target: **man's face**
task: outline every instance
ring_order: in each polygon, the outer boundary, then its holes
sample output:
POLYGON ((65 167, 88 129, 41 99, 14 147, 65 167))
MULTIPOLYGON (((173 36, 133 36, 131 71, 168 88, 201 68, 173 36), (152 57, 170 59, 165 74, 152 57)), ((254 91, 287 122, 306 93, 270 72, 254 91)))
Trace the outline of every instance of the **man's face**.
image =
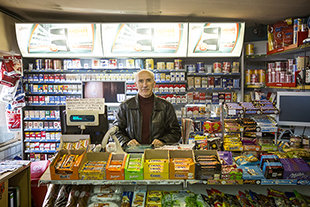
POLYGON ((142 72, 137 75, 136 85, 138 89, 138 94, 144 98, 148 98, 148 97, 152 96, 152 91, 155 85, 155 82, 151 75, 147 72, 142 72))

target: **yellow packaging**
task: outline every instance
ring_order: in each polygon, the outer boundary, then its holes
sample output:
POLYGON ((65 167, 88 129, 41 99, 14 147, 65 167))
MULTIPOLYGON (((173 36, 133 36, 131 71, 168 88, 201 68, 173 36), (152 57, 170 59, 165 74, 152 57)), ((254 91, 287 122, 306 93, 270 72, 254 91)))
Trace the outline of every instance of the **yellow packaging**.
POLYGON ((167 150, 154 150, 146 149, 144 153, 144 160, 145 158, 144 167, 144 179, 147 180, 160 180, 169 179, 169 151, 167 150))

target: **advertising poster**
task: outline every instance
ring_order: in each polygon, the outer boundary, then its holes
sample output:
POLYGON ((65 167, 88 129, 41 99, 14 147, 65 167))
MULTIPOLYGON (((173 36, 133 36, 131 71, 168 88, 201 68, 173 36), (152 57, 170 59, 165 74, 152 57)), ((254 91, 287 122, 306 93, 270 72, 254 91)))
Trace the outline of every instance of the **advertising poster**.
POLYGON ((188 53, 188 57, 239 57, 241 54, 243 43, 245 28, 245 23, 189 23, 189 30, 188 53))
POLYGON ((22 24, 16 24, 16 32, 18 44, 21 51, 23 57, 76 57, 81 56, 102 57, 102 48, 100 30, 100 24, 93 24, 89 23, 85 24, 22 24))
POLYGON ((187 48, 187 39, 188 23, 108 23, 106 24, 102 24, 102 40, 104 52, 104 56, 109 57, 121 57, 119 56, 128 57, 185 57, 187 48))

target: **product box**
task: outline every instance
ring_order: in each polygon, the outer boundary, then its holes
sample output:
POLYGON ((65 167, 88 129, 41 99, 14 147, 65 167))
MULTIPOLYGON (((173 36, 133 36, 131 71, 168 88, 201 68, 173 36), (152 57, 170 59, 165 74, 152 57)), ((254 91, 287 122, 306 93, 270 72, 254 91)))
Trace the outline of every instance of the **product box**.
POLYGON ((128 154, 125 166, 125 180, 143 180, 144 178, 144 169, 143 171, 144 165, 144 154, 128 154))
POLYGON ((170 179, 194 179, 195 171, 194 155, 192 150, 172 150, 169 152, 170 158, 170 167, 169 169, 170 179))
POLYGON ((125 166, 126 162, 127 154, 110 154, 106 168, 106 179, 109 180, 124 180, 125 178, 125 166))
POLYGON ((243 179, 246 180, 258 180, 265 179, 265 178, 261 170, 258 166, 238 166, 238 168, 242 169, 243 173, 243 179))
POLYGON ((279 162, 264 162, 263 168, 262 170, 264 175, 266 179, 281 179, 283 178, 283 174, 284 170, 282 164, 279 162))
POLYGON ((79 173, 79 179, 84 180, 105 180, 106 178, 106 164, 110 155, 110 153, 108 152, 87 152, 81 162, 81 164, 78 171, 79 173), (103 167, 100 166, 100 167, 93 165, 90 162, 93 161, 100 161, 103 167), (89 166, 89 170, 83 168, 85 164, 88 164, 89 166))
POLYGON ((219 160, 218 152, 215 150, 195 150, 194 153, 196 169, 195 170, 195 179, 202 180, 220 178, 221 172, 221 164, 219 160))
POLYGON ((288 158, 286 159, 280 159, 280 161, 282 164, 284 169, 283 176, 284 179, 296 179, 309 180, 310 178, 310 167, 303 159, 299 158, 288 158))
POLYGON ((90 135, 71 134, 64 134, 66 135, 61 135, 60 140, 59 150, 60 149, 82 149, 86 150, 88 146, 90 143, 90 135), (78 143, 80 144, 77 144, 78 143))
POLYGON ((156 150, 146 149, 144 152, 144 179, 147 180, 162 180, 169 179, 169 151, 167 150, 156 150))
POLYGON ((80 162, 83 158, 85 154, 85 151, 83 150, 60 150, 50 165, 50 175, 52 180, 78 180, 79 178, 78 170, 80 166, 81 162, 80 162), (72 168, 72 172, 68 173, 69 172, 60 172, 55 168, 60 165, 61 161, 66 154, 71 155, 78 155, 77 159, 76 160, 72 165, 71 170, 72 168))

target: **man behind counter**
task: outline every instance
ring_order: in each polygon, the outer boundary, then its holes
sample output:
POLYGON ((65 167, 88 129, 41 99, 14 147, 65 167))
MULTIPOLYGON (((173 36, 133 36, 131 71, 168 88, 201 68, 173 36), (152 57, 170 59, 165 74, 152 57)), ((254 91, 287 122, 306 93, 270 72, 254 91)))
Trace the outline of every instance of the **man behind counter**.
POLYGON ((165 144, 172 144, 178 142, 181 136, 181 130, 172 104, 165 100, 154 95, 153 90, 155 83, 154 73, 148 70, 140 70, 135 76, 135 83, 139 93, 134 97, 127 100, 121 104, 115 120, 114 125, 119 127, 119 130, 116 135, 122 147, 129 146, 134 146, 142 144, 153 144, 155 147, 159 147, 165 144))

